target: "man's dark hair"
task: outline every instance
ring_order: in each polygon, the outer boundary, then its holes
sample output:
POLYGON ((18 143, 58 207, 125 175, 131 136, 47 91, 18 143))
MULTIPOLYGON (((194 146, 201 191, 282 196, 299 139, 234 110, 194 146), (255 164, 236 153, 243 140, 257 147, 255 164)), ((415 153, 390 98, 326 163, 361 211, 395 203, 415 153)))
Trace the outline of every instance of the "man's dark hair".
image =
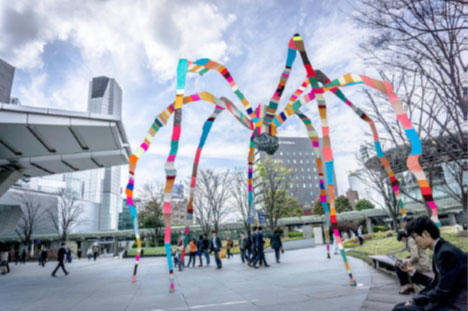
POLYGON ((258 229, 257 228, 255 225, 253 228, 254 231, 258 229))
POLYGON ((206 232, 203 236, 206 238, 207 236, 206 232))
POLYGON ((259 231, 262 231, 262 227, 260 225, 258 228, 259 231))
POLYGON ((217 232, 214 230, 211 232, 216 234, 217 232))
POLYGON ((427 231, 434 240, 439 238, 440 236, 440 232, 438 228, 432 220, 427 216, 422 216, 415 219, 411 220, 408 224, 406 228, 408 235, 415 233, 421 236, 423 231, 427 231))
POLYGON ((67 243, 63 242, 62 241, 61 246, 65 246, 65 244, 67 243))
POLYGON ((404 231, 399 231, 397 234, 397 240, 400 241, 403 239, 401 238, 408 238, 408 234, 404 231))

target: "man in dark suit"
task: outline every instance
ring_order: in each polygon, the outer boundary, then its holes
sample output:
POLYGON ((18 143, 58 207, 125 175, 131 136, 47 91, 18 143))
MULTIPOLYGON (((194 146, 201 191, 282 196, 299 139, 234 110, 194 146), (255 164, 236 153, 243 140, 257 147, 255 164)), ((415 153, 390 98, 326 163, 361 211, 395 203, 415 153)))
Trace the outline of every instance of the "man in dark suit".
POLYGON ((467 255, 458 248, 441 238, 439 230, 435 224, 427 216, 423 216, 411 221, 406 227, 408 234, 412 236, 419 247, 433 250, 433 271, 436 277, 432 279, 417 271, 413 267, 409 266, 407 270, 415 282, 425 285, 424 289, 410 300, 396 305, 393 310, 467 310, 467 255))
POLYGON ((57 266, 52 273, 51 276, 54 277, 58 269, 61 267, 66 276, 68 273, 65 268, 64 263, 65 256, 66 254, 65 243, 64 241, 61 245, 61 247, 58 252, 58 264, 57 266))
POLYGON ((222 246, 220 238, 218 237, 216 231, 212 231, 211 247, 210 248, 212 252, 213 250, 217 268, 215 269, 221 269, 222 267, 222 263, 219 257, 219 251, 220 251, 222 246))
POLYGON ((257 256, 257 241, 258 229, 255 225, 255 227, 253 227, 253 232, 251 236, 251 243, 250 241, 251 249, 251 257, 250 257, 248 265, 252 268, 252 264, 255 260, 257 256))
POLYGON ((256 265, 258 261, 259 263, 260 264, 264 263, 262 264, 266 267, 270 267, 269 266, 266 261, 264 253, 264 244, 265 242, 263 238, 262 227, 258 227, 258 231, 256 239, 256 242, 257 256, 252 265, 255 269, 256 268, 258 267, 256 265))

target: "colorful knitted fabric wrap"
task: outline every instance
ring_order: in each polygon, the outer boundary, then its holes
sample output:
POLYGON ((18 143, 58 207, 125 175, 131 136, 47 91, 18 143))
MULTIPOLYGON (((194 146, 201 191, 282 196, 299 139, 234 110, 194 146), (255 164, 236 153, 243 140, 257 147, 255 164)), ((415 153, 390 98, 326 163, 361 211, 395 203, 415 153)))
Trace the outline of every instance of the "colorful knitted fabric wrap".
MULTIPOLYGON (((174 113, 170 150, 165 164, 166 182, 164 190, 163 206, 165 231, 164 242, 169 272, 169 291, 174 292, 174 272, 171 255, 171 208, 172 190, 177 173, 175 163, 181 134, 182 110, 185 104, 204 100, 215 105, 215 109, 204 123, 193 165, 189 200, 187 206, 187 211, 183 257, 188 239, 189 225, 193 217, 193 201, 196 194, 197 173, 202 151, 216 117, 224 110, 228 111, 244 126, 253 132, 249 142, 248 165, 248 189, 249 215, 254 216, 253 174, 255 146, 254 137, 266 133, 271 136, 276 136, 277 130, 290 116, 297 115, 306 127, 314 151, 319 178, 321 204, 325 212, 325 227, 327 232, 330 225, 340 250, 351 285, 356 286, 338 231, 335 204, 335 192, 333 179, 334 163, 327 112, 327 107, 323 94, 330 91, 338 97, 347 105, 363 120, 369 124, 372 132, 376 152, 388 176, 391 185, 397 199, 404 222, 406 222, 406 213, 403 207, 398 181, 382 149, 375 124, 365 113, 345 97, 340 88, 360 84, 374 88, 387 96, 396 114, 397 119, 403 127, 411 145, 411 150, 407 160, 407 167, 415 176, 426 204, 431 208, 433 221, 439 226, 437 207, 433 199, 431 189, 419 161, 422 151, 421 142, 399 99, 388 82, 375 80, 363 75, 348 74, 338 79, 330 80, 322 72, 314 70, 308 58, 302 38, 297 34, 289 40, 286 63, 277 87, 268 105, 259 105, 254 109, 239 88, 228 69, 223 65, 209 59, 200 59, 193 62, 185 59, 180 59, 177 70, 177 83, 175 101, 157 116, 149 129, 143 142, 129 158, 129 179, 126 189, 127 205, 131 213, 137 247, 137 254, 131 282, 135 282, 141 254, 141 239, 138 226, 138 214, 134 204, 135 173, 138 160, 149 148, 153 138, 160 128, 166 125, 170 117, 174 113), (207 92, 201 92, 184 97, 187 72, 194 72, 202 75, 210 70, 218 72, 227 82, 246 111, 246 116, 231 102, 225 97, 218 98, 207 92), (289 77, 297 52, 299 52, 307 75, 306 79, 291 96, 283 111, 277 113, 281 97, 289 77), (311 121, 300 109, 304 105, 317 98, 321 124, 322 144, 320 153, 320 138, 311 121), (310 91, 304 92, 310 87, 310 91)), ((327 233, 327 253, 329 241, 327 233)))

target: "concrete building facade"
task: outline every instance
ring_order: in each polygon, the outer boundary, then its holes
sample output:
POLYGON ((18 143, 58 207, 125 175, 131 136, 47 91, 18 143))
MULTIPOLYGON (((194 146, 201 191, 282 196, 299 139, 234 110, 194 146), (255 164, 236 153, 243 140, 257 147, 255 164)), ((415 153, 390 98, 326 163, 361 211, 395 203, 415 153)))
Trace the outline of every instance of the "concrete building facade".
MULTIPOLYGON (((320 189, 318 172, 316 164, 316 159, 310 139, 305 137, 279 137, 279 148, 274 155, 270 156, 262 152, 256 153, 256 161, 263 161, 268 157, 274 160, 278 160, 281 165, 288 168, 292 171, 290 176, 291 180, 290 190, 289 188, 290 195, 294 196, 303 207, 306 214, 312 210, 314 202, 320 196, 320 189)), ((333 183, 335 186, 335 195, 338 191, 336 185, 336 178, 334 173, 333 183)), ((324 181, 327 185, 328 180, 324 181)))
POLYGON ((14 76, 15 68, 6 62, 0 59, 0 103, 10 103, 11 97, 11 92, 14 76))

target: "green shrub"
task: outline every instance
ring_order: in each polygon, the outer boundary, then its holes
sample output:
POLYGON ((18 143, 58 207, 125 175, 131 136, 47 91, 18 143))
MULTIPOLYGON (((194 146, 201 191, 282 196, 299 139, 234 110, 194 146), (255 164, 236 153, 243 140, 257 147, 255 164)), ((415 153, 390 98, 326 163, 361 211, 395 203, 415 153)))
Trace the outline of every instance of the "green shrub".
POLYGON ((376 225, 374 226, 373 227, 373 231, 376 232, 383 231, 387 231, 389 230, 388 226, 384 225, 376 225))
POLYGON ((150 247, 156 247, 155 242, 154 241, 150 241, 149 245, 150 243, 150 247))
POLYGON ((137 243, 135 242, 132 246, 132 248, 137 248, 137 243))
POLYGON ((301 232, 289 232, 288 235, 288 237, 292 238, 297 237, 303 237, 303 233, 301 232))

